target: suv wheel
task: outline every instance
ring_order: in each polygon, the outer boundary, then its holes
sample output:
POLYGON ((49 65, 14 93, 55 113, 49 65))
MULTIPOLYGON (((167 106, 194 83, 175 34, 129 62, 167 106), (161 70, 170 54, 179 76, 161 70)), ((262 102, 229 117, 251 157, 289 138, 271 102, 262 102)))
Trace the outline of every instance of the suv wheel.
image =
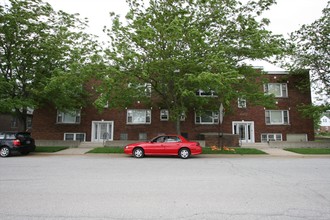
POLYGON ((0 150, 0 156, 3 157, 8 157, 10 154, 10 149, 9 148, 5 146, 6 147, 2 147, 0 150))

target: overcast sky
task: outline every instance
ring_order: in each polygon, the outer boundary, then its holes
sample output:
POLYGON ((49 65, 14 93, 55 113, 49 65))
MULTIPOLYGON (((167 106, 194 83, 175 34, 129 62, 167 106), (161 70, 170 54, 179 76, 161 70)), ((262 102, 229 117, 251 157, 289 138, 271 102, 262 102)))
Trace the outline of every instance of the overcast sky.
MULTIPOLYGON (((277 4, 272 6, 270 10, 265 13, 264 16, 270 19, 271 23, 269 27, 270 30, 277 34, 283 34, 284 36, 293 31, 298 29, 301 25, 310 23, 322 16, 322 9, 326 7, 328 0, 277 0, 277 4)), ((62 10, 69 13, 79 13, 83 18, 86 17, 90 20, 90 31, 97 35, 101 35, 104 25, 110 26, 109 12, 112 11, 124 17, 128 9, 128 7, 125 0, 52 0, 44 0, 51 4, 55 10, 62 10)))

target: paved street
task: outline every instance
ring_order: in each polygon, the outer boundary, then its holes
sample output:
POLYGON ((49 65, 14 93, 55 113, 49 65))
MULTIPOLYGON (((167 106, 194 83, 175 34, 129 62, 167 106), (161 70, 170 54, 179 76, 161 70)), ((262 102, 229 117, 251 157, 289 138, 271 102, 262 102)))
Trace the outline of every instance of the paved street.
POLYGON ((175 157, 148 157, 141 159, 136 159, 126 155, 54 155, 34 154, 23 157, 0 158, 0 215, 2 220, 69 220, 142 219, 181 219, 262 220, 330 220, 330 157, 306 157, 234 156, 230 157, 221 155, 213 156, 200 155, 187 160, 179 159, 175 157))

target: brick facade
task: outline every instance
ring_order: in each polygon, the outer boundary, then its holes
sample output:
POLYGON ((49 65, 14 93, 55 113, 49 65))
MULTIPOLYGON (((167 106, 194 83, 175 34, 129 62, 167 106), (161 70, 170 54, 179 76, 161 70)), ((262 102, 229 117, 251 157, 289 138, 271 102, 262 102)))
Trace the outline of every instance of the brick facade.
MULTIPOLYGON (((149 139, 159 134, 166 133, 176 133, 175 123, 170 121, 160 121, 160 108, 139 106, 138 102, 133 109, 146 109, 151 110, 151 124, 132 125, 127 123, 127 111, 131 108, 126 108, 115 110, 106 109, 101 113, 91 106, 82 109, 80 115, 80 122, 76 124, 65 124, 57 123, 57 113, 56 109, 51 107, 34 110, 33 127, 33 135, 36 140, 64 140, 64 133, 85 133, 85 141, 92 141, 94 136, 96 137, 96 129, 93 124, 93 120, 96 123, 107 122, 112 123, 113 133, 112 140, 119 140, 124 137, 130 140, 137 140, 145 136, 149 139)), ((280 134, 283 141, 287 140, 287 134, 297 134, 306 135, 308 140, 314 140, 313 121, 302 117, 299 113, 297 107, 298 105, 311 103, 311 95, 309 90, 301 91, 297 89, 297 84, 302 80, 301 76, 293 76, 282 73, 273 73, 264 75, 273 83, 284 83, 287 85, 288 97, 276 99, 278 110, 283 110, 288 111, 289 123, 280 125, 266 125, 265 114, 266 109, 262 106, 250 106, 247 102, 247 108, 237 108, 237 101, 232 101, 236 105, 231 113, 226 113, 220 130, 225 133, 231 134, 244 129, 247 131, 243 138, 249 137, 251 142, 262 142, 261 134, 280 134)), ((198 139, 202 133, 211 133, 218 132, 221 127, 217 124, 208 125, 195 123, 195 113, 192 111, 187 113, 185 120, 181 122, 181 132, 190 139, 198 139)), ((101 127, 101 124, 96 125, 101 127)))

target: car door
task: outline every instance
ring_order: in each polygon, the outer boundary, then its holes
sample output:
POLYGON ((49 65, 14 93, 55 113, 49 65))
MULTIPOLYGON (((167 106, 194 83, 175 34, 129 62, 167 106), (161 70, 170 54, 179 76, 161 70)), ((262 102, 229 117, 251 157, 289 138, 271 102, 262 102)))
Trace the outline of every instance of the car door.
POLYGON ((164 152, 164 145, 163 147, 164 137, 162 136, 160 136, 156 138, 145 144, 144 148, 145 154, 163 154, 164 152))
POLYGON ((181 140, 176 136, 167 136, 163 144, 164 150, 164 154, 174 155, 178 154, 178 151, 181 146, 181 140))

